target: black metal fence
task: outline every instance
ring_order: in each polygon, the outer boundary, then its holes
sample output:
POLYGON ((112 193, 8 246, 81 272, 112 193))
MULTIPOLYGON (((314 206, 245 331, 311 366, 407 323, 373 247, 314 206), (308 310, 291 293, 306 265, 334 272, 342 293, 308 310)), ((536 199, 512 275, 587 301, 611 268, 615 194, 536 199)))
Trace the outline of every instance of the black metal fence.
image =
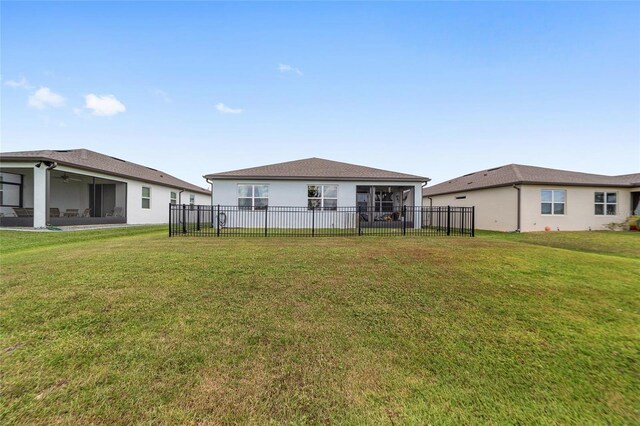
POLYGON ((262 209, 254 209, 236 206, 169 204, 169 236, 345 236, 401 236, 405 235, 436 236, 475 236, 475 207, 434 206, 430 207, 404 207, 400 210, 388 212, 380 212, 349 207, 340 207, 328 210, 299 207, 272 206, 262 209))

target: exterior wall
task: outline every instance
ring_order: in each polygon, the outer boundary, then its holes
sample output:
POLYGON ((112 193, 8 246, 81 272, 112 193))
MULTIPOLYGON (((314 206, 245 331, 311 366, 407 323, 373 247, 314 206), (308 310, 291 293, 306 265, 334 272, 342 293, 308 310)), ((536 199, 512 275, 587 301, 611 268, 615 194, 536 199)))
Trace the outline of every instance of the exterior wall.
POLYGON ((269 184, 269 206, 284 206, 307 207, 307 185, 330 184, 338 186, 338 207, 356 207, 356 186, 414 186, 415 199, 409 205, 421 206, 421 184, 412 182, 383 182, 361 181, 329 181, 311 180, 307 181, 299 180, 277 180, 271 181, 249 180, 214 180, 212 203, 223 205, 234 206, 238 204, 237 189, 237 184, 269 184))
POLYGON ((553 230, 567 230, 571 231, 584 230, 603 230, 607 224, 614 222, 618 223, 626 221, 631 209, 631 192, 628 188, 598 187, 552 186, 523 185, 522 192, 522 231, 543 231, 547 225, 553 230), (544 189, 559 190, 566 190, 565 215, 541 215, 541 196, 540 192, 544 189), (594 215, 594 192, 617 192, 617 207, 615 216, 603 215, 594 215))
MULTIPOLYGON (((449 206, 466 207, 475 206, 475 225, 476 229, 492 230, 508 232, 517 230, 517 190, 510 186, 506 187, 493 188, 450 194, 439 195, 431 197, 433 206, 449 206), (462 196, 467 197, 463 199, 455 199, 462 196)), ((423 205, 430 206, 430 201, 428 197, 424 197, 423 201, 423 205)))
MULTIPOLYGON (((553 230, 569 231, 590 230, 603 230, 607 224, 614 222, 618 223, 625 222, 631 211, 631 190, 627 188, 603 187, 590 187, 551 185, 521 185, 521 232, 542 231, 548 226, 553 230), (565 215, 541 215, 541 193, 542 189, 553 190, 566 190, 565 215), (617 192, 617 212, 616 216, 608 215, 595 215, 594 192, 617 192)), ((433 205, 468 206, 475 206, 475 221, 476 229, 483 229, 509 232, 517 230, 517 191, 512 186, 484 189, 458 193, 441 195, 431 197, 433 205), (466 199, 455 199, 464 195, 466 199)), ((430 201, 426 196, 423 201, 427 207, 430 201)))
MULTIPOLYGON (((407 205, 421 206, 421 184, 413 182, 343 181, 313 180, 275 180, 271 181, 251 180, 215 180, 213 186, 212 204, 224 206, 237 206, 238 202, 237 191, 237 184, 269 184, 269 206, 274 207, 280 206, 305 208, 308 204, 307 190, 308 185, 329 184, 338 186, 337 204, 338 208, 343 207, 355 208, 357 204, 356 195, 356 187, 361 186, 392 186, 414 187, 414 200, 407 200, 407 205)), ((352 228, 357 226, 357 213, 353 212, 327 211, 320 212, 302 211, 289 216, 283 214, 268 218, 270 227, 293 228, 310 228, 313 219, 314 227, 325 228, 352 228)), ((229 215, 227 226, 234 227, 263 227, 265 222, 265 211, 246 211, 240 215, 229 215)), ((416 228, 420 228, 420 218, 416 218, 413 222, 416 228)))

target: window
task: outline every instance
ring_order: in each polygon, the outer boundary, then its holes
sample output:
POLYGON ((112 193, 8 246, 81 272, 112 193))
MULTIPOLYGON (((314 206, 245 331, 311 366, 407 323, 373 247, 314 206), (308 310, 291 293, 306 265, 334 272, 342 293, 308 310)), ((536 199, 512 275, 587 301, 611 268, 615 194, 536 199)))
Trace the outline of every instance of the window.
POLYGON ((151 195, 151 188, 149 187, 142 187, 142 208, 145 209, 150 209, 151 195))
POLYGON ((3 172, 0 175, 0 206, 13 207, 21 207, 22 181, 22 175, 3 172))
POLYGON ((337 210, 337 195, 338 185, 308 185, 308 209, 337 210))
POLYGON ((541 190, 541 214, 548 215, 565 215, 565 207, 566 191, 562 190, 541 190))
POLYGON ((177 204, 177 193, 172 191, 171 193, 170 191, 170 203, 173 204, 177 204))
POLYGON ((613 192, 595 192, 594 200, 595 202, 595 215, 617 215, 617 193, 613 192))
POLYGON ((243 209, 264 210, 268 208, 268 198, 269 186, 264 184, 238 184, 238 206, 243 209))
POLYGON ((192 205, 196 204, 195 203, 195 196, 194 194, 190 194, 190 198, 189 198, 191 206, 192 205))

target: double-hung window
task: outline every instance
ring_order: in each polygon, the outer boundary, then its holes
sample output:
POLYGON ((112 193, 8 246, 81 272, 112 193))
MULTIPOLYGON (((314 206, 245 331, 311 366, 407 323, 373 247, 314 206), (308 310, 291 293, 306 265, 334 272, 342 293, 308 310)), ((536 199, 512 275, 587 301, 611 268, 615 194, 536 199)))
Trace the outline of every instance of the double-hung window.
POLYGON ((177 193, 173 191, 171 192, 170 193, 170 203, 173 204, 177 204, 177 193))
POLYGON ((566 190, 541 190, 541 214, 546 215, 565 215, 566 194, 566 190))
POLYGON ((265 184, 238 184, 238 206, 242 209, 263 210, 267 210, 268 204, 269 186, 265 184))
POLYGON ((337 199, 338 185, 308 185, 308 209, 337 210, 337 199))
POLYGON ((192 205, 196 204, 195 203, 195 196, 194 194, 190 194, 190 198, 189 198, 191 206, 192 205))
POLYGON ((141 207, 144 209, 150 209, 151 197, 151 188, 149 187, 144 187, 143 185, 142 190, 142 196, 141 201, 142 199, 141 207))
POLYGON ((595 206, 595 215, 617 215, 617 193, 613 192, 595 192, 594 198, 595 206))

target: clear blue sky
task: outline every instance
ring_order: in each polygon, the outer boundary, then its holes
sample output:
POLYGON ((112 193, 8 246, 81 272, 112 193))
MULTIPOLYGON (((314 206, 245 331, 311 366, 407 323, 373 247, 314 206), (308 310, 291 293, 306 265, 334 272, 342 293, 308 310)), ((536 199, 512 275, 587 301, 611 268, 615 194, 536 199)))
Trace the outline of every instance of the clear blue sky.
POLYGON ((1 2, 1 151, 83 147, 154 167, 204 186, 203 174, 315 156, 432 177, 434 183, 469 172, 510 163, 518 163, 606 174, 640 172, 640 3, 294 3, 52 3, 1 2))

